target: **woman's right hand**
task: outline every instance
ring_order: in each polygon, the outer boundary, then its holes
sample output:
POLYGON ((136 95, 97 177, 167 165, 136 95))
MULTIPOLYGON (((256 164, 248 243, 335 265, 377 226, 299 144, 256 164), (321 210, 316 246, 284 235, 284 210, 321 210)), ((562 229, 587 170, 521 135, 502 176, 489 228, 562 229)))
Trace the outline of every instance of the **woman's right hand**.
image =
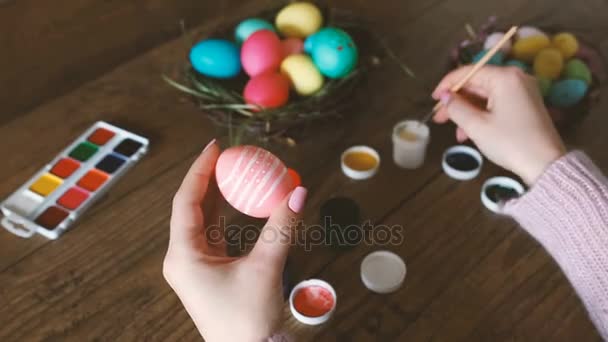
POLYGON ((528 185, 532 185, 548 166, 566 153, 564 145, 552 122, 544 105, 535 79, 522 72, 518 67, 507 67, 484 66, 471 78, 462 89, 466 92, 487 100, 486 108, 478 107, 459 94, 451 93, 450 88, 468 73, 472 66, 465 66, 451 72, 443 78, 433 93, 434 98, 441 101, 443 105, 434 118, 435 122, 444 123, 451 119, 458 127, 456 135, 460 143, 470 137, 485 156, 495 163, 519 175, 528 185))

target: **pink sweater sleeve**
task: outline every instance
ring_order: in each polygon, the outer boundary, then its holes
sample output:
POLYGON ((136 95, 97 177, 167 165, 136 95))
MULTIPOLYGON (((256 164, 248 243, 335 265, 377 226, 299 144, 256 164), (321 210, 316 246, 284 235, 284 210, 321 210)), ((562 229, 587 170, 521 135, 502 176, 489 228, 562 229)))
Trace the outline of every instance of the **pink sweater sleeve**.
POLYGON ((503 211, 517 220, 523 228, 541 243, 557 262, 578 293, 587 309, 592 320, 605 340, 608 340, 608 180, 583 152, 577 151, 568 154, 552 164, 525 195, 506 204, 503 211))

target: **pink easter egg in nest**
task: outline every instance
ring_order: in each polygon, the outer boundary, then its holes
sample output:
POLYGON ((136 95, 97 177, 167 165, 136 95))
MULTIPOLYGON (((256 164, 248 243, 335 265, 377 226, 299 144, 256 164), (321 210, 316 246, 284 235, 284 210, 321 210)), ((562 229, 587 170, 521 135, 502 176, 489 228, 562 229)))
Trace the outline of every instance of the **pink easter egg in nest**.
POLYGON ((304 43, 302 39, 296 38, 287 38, 281 41, 283 48, 285 58, 286 57, 290 55, 303 53, 304 49, 304 43))
MULTIPOLYGON (((492 48, 504 37, 505 33, 501 32, 496 32, 489 34, 486 38, 484 44, 484 48, 485 50, 489 50, 492 48)), ((512 43, 510 39, 509 41, 505 42, 499 50, 506 54, 507 54, 511 51, 512 45, 512 43)))
POLYGON ((606 74, 602 58, 598 52, 594 49, 583 43, 581 43, 577 52, 576 56, 586 62, 593 76, 602 82, 606 79, 606 74))
POLYGON ((229 204, 239 211, 249 216, 260 218, 268 218, 271 213, 295 187, 287 169, 283 162, 273 154, 261 148, 254 146, 245 145, 233 147, 226 150, 220 155, 216 164, 216 179, 220 191, 229 204))
POLYGON ((275 108, 280 107, 286 104, 289 98, 290 80, 284 75, 277 72, 267 72, 262 74, 252 77, 247 83, 244 89, 244 97, 247 103, 259 106, 263 108, 275 108))
POLYGON ((259 30, 249 36, 242 45, 241 52, 241 61, 243 68, 248 75, 253 77, 268 71, 278 71, 284 56, 283 47, 280 40, 276 34, 269 30, 259 30))

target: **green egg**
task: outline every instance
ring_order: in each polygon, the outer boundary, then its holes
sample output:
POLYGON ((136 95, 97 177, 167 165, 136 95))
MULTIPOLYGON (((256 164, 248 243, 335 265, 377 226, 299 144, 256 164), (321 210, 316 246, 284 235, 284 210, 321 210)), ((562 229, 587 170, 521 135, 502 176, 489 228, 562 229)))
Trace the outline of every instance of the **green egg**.
POLYGON ((551 89, 552 83, 551 79, 536 76, 539 88, 540 91, 543 97, 545 97, 549 95, 551 89))
POLYGON ((514 66, 519 68, 525 72, 528 73, 530 73, 530 68, 526 63, 519 60, 513 59, 512 59, 503 64, 506 66, 514 66))
POLYGON ((590 70, 588 66, 580 59, 574 58, 567 62, 566 66, 564 70, 564 74, 565 78, 572 79, 579 79, 584 81, 589 85, 592 81, 592 75, 590 70))

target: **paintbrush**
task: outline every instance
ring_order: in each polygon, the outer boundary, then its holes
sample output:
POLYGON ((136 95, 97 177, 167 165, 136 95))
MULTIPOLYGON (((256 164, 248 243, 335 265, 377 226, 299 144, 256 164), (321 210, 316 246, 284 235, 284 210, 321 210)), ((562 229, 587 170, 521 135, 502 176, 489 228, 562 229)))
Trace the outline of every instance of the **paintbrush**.
MULTIPOLYGON (((511 39, 516 32, 518 28, 517 26, 512 26, 497 44, 486 53, 460 81, 450 88, 450 92, 458 92, 475 74, 475 73, 485 65, 507 41, 511 39)), ((443 104, 438 101, 431 111, 422 118, 421 124, 427 123, 442 106, 443 104)))

